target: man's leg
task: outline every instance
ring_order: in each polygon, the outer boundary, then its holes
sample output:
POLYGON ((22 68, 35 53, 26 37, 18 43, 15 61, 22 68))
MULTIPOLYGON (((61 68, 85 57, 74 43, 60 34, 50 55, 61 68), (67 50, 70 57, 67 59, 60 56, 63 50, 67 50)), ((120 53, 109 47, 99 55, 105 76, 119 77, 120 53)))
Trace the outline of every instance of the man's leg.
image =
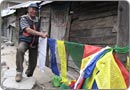
POLYGON ((28 77, 32 76, 34 71, 37 64, 37 58, 38 52, 38 48, 29 48, 29 65, 27 70, 26 73, 28 77))
POLYGON ((24 55, 28 48, 28 44, 24 42, 20 42, 17 49, 16 58, 16 68, 17 66, 16 71, 17 71, 16 76, 15 78, 17 82, 21 81, 22 77, 23 67, 24 55))

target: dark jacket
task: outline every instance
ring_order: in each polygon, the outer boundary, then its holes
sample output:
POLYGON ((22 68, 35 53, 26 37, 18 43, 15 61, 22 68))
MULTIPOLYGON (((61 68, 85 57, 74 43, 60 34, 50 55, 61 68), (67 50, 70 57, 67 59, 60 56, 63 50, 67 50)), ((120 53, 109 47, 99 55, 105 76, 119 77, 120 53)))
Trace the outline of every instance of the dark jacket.
POLYGON ((30 46, 31 47, 36 47, 38 44, 38 38, 40 37, 33 35, 32 35, 26 32, 25 29, 25 28, 29 26, 30 28, 34 30, 34 24, 36 28, 36 31, 41 31, 39 30, 40 28, 40 20, 39 22, 38 17, 36 17, 37 19, 35 21, 30 19, 27 15, 24 15, 20 17, 19 28, 20 26, 19 35, 19 42, 23 41, 24 42, 28 43, 30 46))

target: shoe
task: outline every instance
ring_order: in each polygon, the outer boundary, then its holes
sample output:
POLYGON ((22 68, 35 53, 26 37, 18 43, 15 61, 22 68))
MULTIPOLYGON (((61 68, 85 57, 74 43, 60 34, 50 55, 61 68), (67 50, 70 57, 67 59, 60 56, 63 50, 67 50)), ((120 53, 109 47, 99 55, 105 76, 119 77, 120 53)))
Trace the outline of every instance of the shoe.
POLYGON ((20 74, 16 74, 15 80, 17 81, 15 82, 20 82, 22 79, 22 74, 18 73, 20 74))
POLYGON ((32 74, 27 74, 26 73, 27 77, 32 77, 32 74))
POLYGON ((32 77, 32 75, 34 74, 30 73, 30 70, 26 70, 25 75, 26 73, 27 77, 32 77))

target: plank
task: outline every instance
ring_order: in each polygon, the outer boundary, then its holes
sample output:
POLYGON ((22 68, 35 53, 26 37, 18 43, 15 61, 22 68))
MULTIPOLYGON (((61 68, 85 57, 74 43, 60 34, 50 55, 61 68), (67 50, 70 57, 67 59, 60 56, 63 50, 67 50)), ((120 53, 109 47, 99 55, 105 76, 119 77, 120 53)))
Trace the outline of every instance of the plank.
POLYGON ((111 3, 106 2, 102 3, 98 3, 100 2, 93 4, 89 5, 91 6, 86 5, 82 6, 84 5, 81 5, 78 11, 81 12, 79 11, 84 12, 82 11, 91 12, 89 11, 94 12, 92 11, 97 12, 102 11, 106 10, 104 11, 108 10, 117 9, 118 5, 117 3, 114 4, 113 2, 111 3))
POLYGON ((114 33, 112 32, 112 28, 99 28, 97 29, 90 29, 80 30, 70 31, 70 37, 88 37, 92 36, 90 37, 97 36, 110 35, 114 35, 115 34, 116 36, 116 33, 114 33))
POLYGON ((66 9, 68 9, 67 5, 63 5, 66 7, 60 6, 62 5, 57 6, 57 4, 53 4, 53 7, 51 11, 51 38, 53 38, 63 40, 65 39, 66 28, 67 26, 68 14, 68 10, 66 9), (59 9, 60 8, 62 9, 59 9))
POLYGON ((113 9, 115 10, 108 11, 100 12, 95 13, 97 12, 91 13, 87 13, 89 12, 82 13, 82 11, 79 15, 78 20, 82 21, 83 20, 88 20, 100 18, 111 16, 116 16, 117 14, 117 10, 113 9))
POLYGON ((107 36, 102 36, 88 37, 81 37, 75 38, 77 37, 73 37, 71 38, 70 36, 70 41, 81 43, 86 44, 90 44, 91 46, 91 44, 95 45, 99 44, 97 45, 109 45, 117 43, 116 42, 116 35, 111 35, 107 36))
POLYGON ((76 3, 71 2, 73 3, 72 8, 72 10, 79 12, 82 11, 86 11, 95 10, 96 8, 96 10, 100 9, 104 10, 102 9, 109 8, 113 8, 113 6, 117 6, 118 4, 118 2, 117 1, 113 2, 101 1, 93 1, 95 2, 88 1, 87 3, 81 4, 80 3, 82 2, 76 3))
POLYGON ((99 28, 103 27, 101 28, 106 27, 114 27, 112 26, 116 23, 117 17, 118 16, 111 16, 102 18, 88 20, 80 21, 76 20, 72 22, 71 29, 72 30, 78 30, 89 29, 99 28))
POLYGON ((73 4, 72 7, 71 11, 75 12, 74 13, 73 15, 72 13, 72 20, 75 19, 73 20, 77 19, 81 20, 94 18, 103 17, 104 14, 105 16, 109 15, 107 16, 112 15, 118 14, 117 13, 118 2, 101 2, 103 1, 99 2, 100 1, 96 2, 89 2, 91 1, 88 2, 83 5, 78 4, 76 3, 72 3, 77 5, 74 6, 73 4))

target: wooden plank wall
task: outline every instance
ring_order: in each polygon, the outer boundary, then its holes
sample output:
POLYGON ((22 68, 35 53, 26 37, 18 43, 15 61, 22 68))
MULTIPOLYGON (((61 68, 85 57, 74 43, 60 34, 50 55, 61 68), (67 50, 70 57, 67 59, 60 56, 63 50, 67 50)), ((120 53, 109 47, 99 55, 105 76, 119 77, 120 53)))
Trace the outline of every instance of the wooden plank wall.
POLYGON ((64 40, 66 35, 65 36, 67 26, 68 12, 69 14, 68 10, 69 6, 68 8, 68 3, 62 2, 54 2, 51 6, 51 38, 62 40, 64 40))
POLYGON ((50 9, 50 5, 46 5, 42 7, 41 10, 40 14, 41 20, 40 30, 43 32, 48 32, 49 34, 50 30, 49 32, 50 26, 50 16, 51 10, 50 9))
POLYGON ((95 45, 102 46, 102 47, 107 46, 107 45, 112 46, 116 44, 116 37, 117 33, 112 29, 115 29, 117 21, 117 14, 118 2, 116 1, 85 1, 79 2, 80 1, 76 2, 72 2, 71 11, 75 12, 71 15, 72 17, 72 21, 71 28, 69 36, 69 40, 72 41, 85 44, 95 45))
MULTIPOLYGON (((69 15, 70 3, 71 2, 56 2, 52 4, 51 7, 51 36, 50 34, 51 38, 52 38, 60 40, 66 40, 64 41, 68 40, 68 36, 70 36, 66 34, 69 34, 69 28, 71 20, 69 15)), ((75 64, 71 58, 71 57, 68 53, 67 51, 67 70, 68 68, 67 73, 68 71, 67 75, 72 78, 74 79, 78 78, 79 74, 79 69, 75 64)), ((56 47, 56 52, 57 62, 59 69, 59 71, 62 67, 61 68, 60 64, 61 66, 60 61, 59 57, 58 52, 56 47)))
MULTIPOLYGON (((65 40, 66 34, 67 22, 68 16, 68 12, 69 14, 68 10, 69 6, 68 8, 68 3, 62 2, 57 2, 59 1, 52 3, 51 6, 51 26, 50 37, 57 40, 65 40)), ((58 62, 60 65, 59 55, 58 54, 58 50, 56 49, 57 64, 58 62)))

